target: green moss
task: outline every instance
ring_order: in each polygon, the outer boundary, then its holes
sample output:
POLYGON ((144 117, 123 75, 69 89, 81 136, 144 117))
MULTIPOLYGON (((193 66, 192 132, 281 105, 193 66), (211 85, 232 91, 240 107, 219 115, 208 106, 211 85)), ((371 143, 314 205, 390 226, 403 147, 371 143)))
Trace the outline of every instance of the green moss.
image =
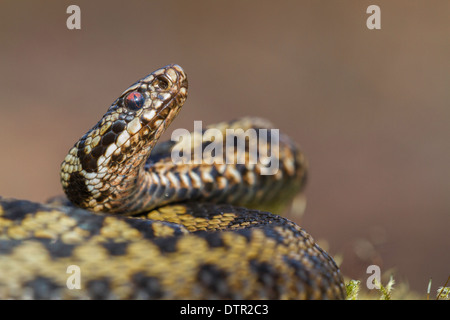
POLYGON ((349 280, 349 281, 346 285, 347 300, 357 300, 360 287, 360 281, 358 280, 349 280))
MULTIPOLYGON (((441 287, 437 291, 435 297, 430 297, 429 293, 419 293, 411 290, 406 282, 397 284, 392 276, 390 276, 389 280, 384 286, 382 283, 378 283, 379 289, 370 290, 361 285, 361 281, 351 279, 346 281, 347 300, 419 300, 431 299, 442 300, 450 300, 450 287, 447 287, 448 281, 441 287)), ((430 284, 431 286, 431 279, 430 284)))
POLYGON ((450 300, 450 287, 440 287, 437 291, 437 300, 450 300))

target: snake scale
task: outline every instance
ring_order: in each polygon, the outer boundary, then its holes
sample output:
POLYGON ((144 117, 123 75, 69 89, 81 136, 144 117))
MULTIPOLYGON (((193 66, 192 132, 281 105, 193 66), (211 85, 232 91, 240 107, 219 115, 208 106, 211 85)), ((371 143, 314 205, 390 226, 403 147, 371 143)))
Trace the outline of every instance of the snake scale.
MULTIPOLYGON (((70 149, 61 166, 61 181, 66 197, 57 197, 45 204, 0 197, 0 298, 5 299, 340 299, 345 297, 343 280, 339 270, 332 258, 298 225, 280 215, 261 210, 279 211, 304 185, 306 176, 306 160, 293 141, 281 133, 279 137, 279 148, 273 150, 280 167, 275 175, 262 175, 262 168, 268 164, 224 163, 207 161, 173 162, 170 153, 188 140, 155 143, 179 112, 187 97, 188 84, 186 74, 180 66, 173 64, 159 69, 138 81, 123 92, 97 124, 70 149), (80 284, 74 287, 69 285, 70 269, 76 266, 80 284)), ((268 121, 257 118, 245 118, 209 126, 224 133, 229 128, 254 129, 259 134, 272 126, 268 121)), ((189 139, 192 150, 199 148, 204 151, 209 147, 201 138, 207 133, 206 129, 189 139)), ((240 155, 247 159, 250 151, 246 143, 240 155)), ((266 141, 266 151, 271 148, 270 141, 266 141)))

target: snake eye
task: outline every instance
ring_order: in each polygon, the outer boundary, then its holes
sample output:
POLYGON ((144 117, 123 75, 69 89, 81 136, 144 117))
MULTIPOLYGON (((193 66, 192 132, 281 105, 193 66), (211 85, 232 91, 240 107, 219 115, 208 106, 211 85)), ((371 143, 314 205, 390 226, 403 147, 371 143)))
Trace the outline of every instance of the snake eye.
POLYGON ((129 109, 133 110, 137 110, 143 107, 145 101, 144 96, 140 93, 136 91, 133 91, 126 95, 125 99, 124 100, 125 104, 129 109))
POLYGON ((153 86, 160 89, 165 90, 169 87, 170 83, 170 82, 166 77, 162 76, 157 76, 155 80, 153 86))

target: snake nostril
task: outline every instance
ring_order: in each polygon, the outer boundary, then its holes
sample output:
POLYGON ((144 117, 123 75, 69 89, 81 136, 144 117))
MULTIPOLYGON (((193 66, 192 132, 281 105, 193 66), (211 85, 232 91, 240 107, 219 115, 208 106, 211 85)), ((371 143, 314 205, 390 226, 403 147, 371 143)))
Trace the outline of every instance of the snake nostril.
POLYGON ((170 82, 166 77, 161 75, 161 76, 156 77, 156 78, 154 82, 154 87, 164 90, 168 89, 170 84, 170 82))

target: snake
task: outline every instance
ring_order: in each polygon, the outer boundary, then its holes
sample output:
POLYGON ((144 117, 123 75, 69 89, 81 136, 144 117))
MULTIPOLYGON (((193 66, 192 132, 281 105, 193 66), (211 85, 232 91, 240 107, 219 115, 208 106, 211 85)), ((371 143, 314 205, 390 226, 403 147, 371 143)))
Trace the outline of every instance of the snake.
POLYGON ((277 136, 267 135, 275 128, 269 121, 253 116, 215 124, 164 142, 156 143, 176 117, 187 98, 188 83, 185 71, 178 64, 170 64, 151 73, 127 88, 112 104, 97 124, 79 139, 69 151, 61 165, 60 178, 65 195, 55 197, 45 203, 0 197, 0 299, 345 299, 345 286, 340 270, 331 256, 300 226, 280 214, 305 185, 308 165, 306 158, 292 139, 282 133, 277 136), (216 147, 241 146, 226 152, 232 161, 218 161, 225 158, 225 152, 221 155, 216 147), (263 172, 276 162, 278 169, 268 175, 263 172), (261 161, 248 161, 254 150, 261 161), (250 143, 255 137, 259 142, 256 150, 250 143), (198 154, 183 151, 200 151, 201 161, 196 161, 198 154), (267 161, 262 161, 269 152, 274 156, 267 161), (173 156, 183 154, 182 158, 175 161, 173 156), (218 133, 228 138, 220 141, 218 133))

